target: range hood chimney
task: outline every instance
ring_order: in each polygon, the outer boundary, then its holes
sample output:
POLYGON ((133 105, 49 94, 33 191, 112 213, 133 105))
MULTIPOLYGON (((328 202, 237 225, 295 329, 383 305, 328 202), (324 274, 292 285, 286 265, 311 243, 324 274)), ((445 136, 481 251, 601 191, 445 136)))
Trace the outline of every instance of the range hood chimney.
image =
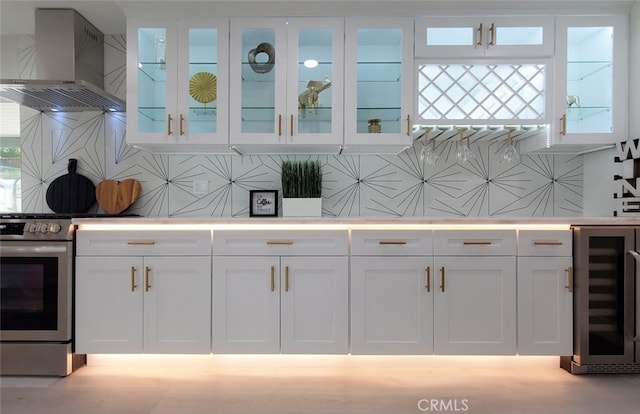
POLYGON ((0 101, 17 103, 43 112, 74 112, 95 110, 117 112, 125 112, 125 102, 104 90, 104 35, 74 9, 37 9, 35 13, 35 48, 36 80, 14 79, 0 79, 0 101))

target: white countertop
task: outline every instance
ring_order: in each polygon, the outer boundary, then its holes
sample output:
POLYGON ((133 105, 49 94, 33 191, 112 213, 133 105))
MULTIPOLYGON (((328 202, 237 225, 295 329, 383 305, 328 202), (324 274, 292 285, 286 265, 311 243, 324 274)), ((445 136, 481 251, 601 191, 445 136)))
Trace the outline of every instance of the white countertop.
POLYGON ((108 218, 81 218, 73 219, 73 223, 85 228, 90 225, 106 226, 125 229, 129 227, 148 226, 158 227, 191 229, 196 228, 225 228, 232 229, 289 228, 293 227, 310 228, 422 228, 451 227, 469 228, 478 227, 505 227, 509 228, 578 225, 601 225, 640 226, 640 217, 563 217, 541 218, 368 218, 280 218, 230 218, 192 217, 178 218, 144 217, 112 217, 108 218))

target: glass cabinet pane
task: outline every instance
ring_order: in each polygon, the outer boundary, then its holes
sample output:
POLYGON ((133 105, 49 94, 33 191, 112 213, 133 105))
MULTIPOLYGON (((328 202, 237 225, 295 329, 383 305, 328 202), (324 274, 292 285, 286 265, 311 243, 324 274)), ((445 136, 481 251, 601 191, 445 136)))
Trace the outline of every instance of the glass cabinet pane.
POLYGON ((166 104, 167 100, 166 51, 166 28, 139 28, 138 33, 138 106, 137 110, 139 115, 138 132, 149 133, 155 133, 162 132, 166 128, 167 110, 166 104))
POLYGON ((284 90, 276 91, 275 75, 277 70, 275 62, 278 45, 276 45, 276 33, 274 29, 243 29, 242 34, 242 55, 241 112, 241 133, 275 133, 275 111, 276 93, 285 94, 284 90))
POLYGON ((474 46, 474 39, 475 27, 426 27, 426 46, 474 46))
POLYGON ((543 45, 543 37, 544 31, 543 27, 505 27, 495 26, 495 46, 530 45, 543 45))
POLYGON ((217 133, 217 127, 218 53, 217 47, 218 39, 218 30, 211 28, 191 28, 189 32, 189 96, 188 132, 193 133, 217 133))
POLYGON ((401 99, 402 95, 402 47, 403 37, 401 28, 358 28, 357 38, 357 133, 400 133, 402 129, 401 99))
POLYGON ((333 30, 329 28, 314 28, 310 29, 300 29, 298 33, 298 87, 298 126, 297 133, 331 133, 332 121, 332 93, 331 82, 333 78, 332 45, 333 30))
POLYGON ((610 133, 613 128, 612 97, 613 82, 612 71, 613 41, 613 27, 568 27, 567 32, 567 118, 566 133, 610 133))

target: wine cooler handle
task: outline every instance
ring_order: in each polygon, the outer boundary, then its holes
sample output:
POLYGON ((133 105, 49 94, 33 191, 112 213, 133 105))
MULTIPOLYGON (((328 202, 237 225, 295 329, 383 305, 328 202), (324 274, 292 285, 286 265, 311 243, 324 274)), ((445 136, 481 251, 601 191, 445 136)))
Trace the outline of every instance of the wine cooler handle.
POLYGON ((638 307, 638 301, 640 301, 640 253, 634 250, 630 250, 626 252, 633 257, 636 263, 635 272, 636 302, 636 313, 635 317, 636 325, 636 335, 633 341, 640 342, 640 307, 638 307))

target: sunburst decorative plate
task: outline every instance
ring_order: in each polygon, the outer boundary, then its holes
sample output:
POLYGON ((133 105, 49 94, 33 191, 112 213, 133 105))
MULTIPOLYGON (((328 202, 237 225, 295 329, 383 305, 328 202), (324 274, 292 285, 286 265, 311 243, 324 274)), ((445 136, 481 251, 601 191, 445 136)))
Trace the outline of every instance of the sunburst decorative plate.
POLYGON ((194 98, 198 102, 206 104, 215 100, 217 96, 217 77, 211 73, 207 72, 199 72, 193 75, 192 75, 189 81, 189 90, 190 96, 194 98))

